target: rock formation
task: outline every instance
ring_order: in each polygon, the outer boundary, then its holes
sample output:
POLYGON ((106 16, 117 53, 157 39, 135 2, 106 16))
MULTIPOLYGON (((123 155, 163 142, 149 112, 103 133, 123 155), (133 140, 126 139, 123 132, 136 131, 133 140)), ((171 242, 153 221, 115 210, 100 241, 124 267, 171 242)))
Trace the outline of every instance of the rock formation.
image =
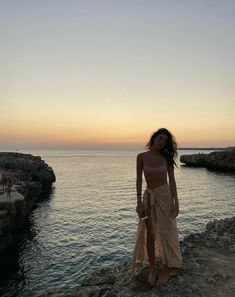
POLYGON ((203 167, 205 167, 209 169, 220 170, 235 172, 235 148, 232 148, 221 151, 215 151, 208 154, 201 153, 188 155, 181 155, 180 160, 180 162, 184 163, 188 166, 203 167))
MULTIPOLYGON (((38 295, 36 297, 76 297, 153 297, 151 296, 160 297, 212 297, 235 297, 235 217, 229 218, 208 222, 205 231, 188 235, 180 243, 183 259, 183 267, 179 269, 175 269, 175 275, 170 277, 166 285, 158 287, 152 287, 147 283, 148 273, 148 263, 142 263, 139 267, 137 275, 130 277, 130 260, 114 268, 102 268, 93 272, 86 277, 78 287, 68 290, 58 288, 38 295)), ((157 260, 156 265, 158 276, 160 268, 160 262, 157 260)))
POLYGON ((35 201, 40 195, 49 191, 53 182, 56 180, 53 170, 38 156, 33 156, 29 154, 6 152, 0 152, 0 173, 6 172, 7 177, 11 179, 13 185, 10 199, 7 195, 6 191, 2 190, 0 185, 0 255, 3 255, 6 251, 7 247, 14 241, 14 232, 22 227, 26 218, 33 206, 35 201))

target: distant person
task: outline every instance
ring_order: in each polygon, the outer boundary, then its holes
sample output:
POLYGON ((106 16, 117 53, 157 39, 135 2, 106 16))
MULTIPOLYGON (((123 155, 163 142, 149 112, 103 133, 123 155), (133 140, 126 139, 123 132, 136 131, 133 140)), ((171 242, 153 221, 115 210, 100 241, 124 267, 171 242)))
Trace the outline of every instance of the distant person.
POLYGON ((7 175, 5 171, 3 171, 1 175, 1 179, 2 189, 5 190, 6 189, 7 179, 7 175))
POLYGON ((7 195, 8 196, 6 197, 11 198, 12 184, 12 182, 9 178, 6 185, 7 195))
POLYGON ((154 286, 157 282, 157 286, 165 284, 170 276, 174 273, 172 268, 182 268, 182 256, 179 243, 176 218, 179 213, 179 205, 176 184, 174 174, 174 165, 177 167, 175 160, 177 154, 177 145, 174 137, 166 128, 161 128, 152 134, 146 147, 148 151, 139 153, 136 158, 136 175, 137 204, 136 211, 139 216, 136 241, 134 246, 131 267, 132 276, 135 272, 135 268, 137 263, 142 261, 148 259, 150 267, 148 281, 151 286, 154 286), (161 259, 162 268, 157 281, 155 260, 157 257, 161 259), (142 197, 142 171, 144 174, 147 185, 142 197), (169 179, 169 184, 167 181, 167 172, 169 179))

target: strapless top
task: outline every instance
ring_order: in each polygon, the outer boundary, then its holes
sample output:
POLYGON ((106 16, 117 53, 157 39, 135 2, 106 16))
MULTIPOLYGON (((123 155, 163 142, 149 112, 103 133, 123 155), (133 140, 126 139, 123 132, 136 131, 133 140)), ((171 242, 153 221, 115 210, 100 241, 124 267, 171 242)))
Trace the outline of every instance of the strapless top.
POLYGON ((167 173, 167 165, 165 162, 163 165, 156 167, 152 167, 144 165, 143 168, 144 173, 147 174, 160 174, 167 173))

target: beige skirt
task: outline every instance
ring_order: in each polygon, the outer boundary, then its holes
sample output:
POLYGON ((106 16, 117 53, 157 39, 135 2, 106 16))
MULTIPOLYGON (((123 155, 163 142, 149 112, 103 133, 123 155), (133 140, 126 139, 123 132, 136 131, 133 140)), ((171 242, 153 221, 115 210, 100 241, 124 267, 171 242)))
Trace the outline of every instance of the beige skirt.
MULTIPOLYGON (((177 223, 176 218, 171 216, 172 196, 170 184, 166 183, 153 190, 146 188, 143 194, 144 209, 148 214, 152 232, 155 244, 155 259, 160 258, 161 262, 169 267, 182 267, 182 257, 178 238, 177 223)), ((131 274, 135 276, 136 266, 137 263, 148 259, 147 248, 147 235, 146 220, 138 220, 136 241, 134 245, 133 254, 131 264, 131 274)))

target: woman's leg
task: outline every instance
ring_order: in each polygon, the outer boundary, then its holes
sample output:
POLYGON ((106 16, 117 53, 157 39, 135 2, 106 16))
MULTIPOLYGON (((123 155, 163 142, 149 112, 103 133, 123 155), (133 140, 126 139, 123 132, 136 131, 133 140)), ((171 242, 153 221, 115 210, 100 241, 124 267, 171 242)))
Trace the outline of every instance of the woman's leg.
POLYGON ((154 240, 154 236, 152 232, 152 228, 150 223, 150 219, 146 219, 147 237, 147 250, 149 262, 150 270, 149 279, 149 283, 154 285, 156 278, 155 258, 155 253, 154 240))
POLYGON ((157 283, 157 285, 165 284, 168 280, 170 275, 170 268, 166 265, 164 263, 159 279, 157 283))

